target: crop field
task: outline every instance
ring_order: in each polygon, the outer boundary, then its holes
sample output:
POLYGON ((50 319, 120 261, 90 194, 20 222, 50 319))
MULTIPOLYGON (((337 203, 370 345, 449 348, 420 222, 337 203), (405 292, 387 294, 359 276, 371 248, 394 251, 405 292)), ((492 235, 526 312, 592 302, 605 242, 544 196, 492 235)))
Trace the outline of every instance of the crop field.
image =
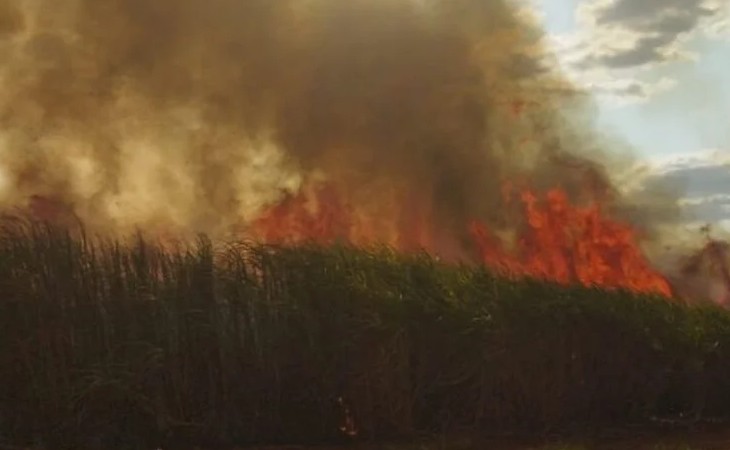
POLYGON ((520 436, 585 435, 607 429, 654 424, 663 419, 689 423, 730 415, 730 313, 712 306, 692 307, 661 297, 503 277, 479 267, 445 265, 425 254, 399 255, 385 248, 320 247, 303 245, 292 248, 237 242, 216 243, 202 237, 190 245, 162 245, 139 237, 125 242, 99 239, 37 223, 4 221, 0 243, 0 444, 46 448, 172 448, 186 444, 202 447, 295 444, 359 445, 369 442, 402 442, 427 436, 468 435, 487 437, 509 433, 520 436))

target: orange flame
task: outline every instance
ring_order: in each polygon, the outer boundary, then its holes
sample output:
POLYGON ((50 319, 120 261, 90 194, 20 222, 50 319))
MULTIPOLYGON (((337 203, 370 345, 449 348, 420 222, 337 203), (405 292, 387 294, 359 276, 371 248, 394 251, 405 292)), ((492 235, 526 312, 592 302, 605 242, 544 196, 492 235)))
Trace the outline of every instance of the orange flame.
MULTIPOLYGON (((609 288, 623 288, 638 292, 653 293, 671 296, 672 291, 666 278, 653 268, 641 250, 635 230, 630 226, 606 217, 597 202, 586 206, 573 206, 564 190, 552 189, 542 198, 530 190, 523 190, 519 195, 523 225, 518 234, 513 251, 506 251, 504 242, 483 223, 478 221, 466 224, 480 262, 491 268, 503 271, 510 275, 542 278, 564 284, 578 283, 609 288)), ((296 195, 290 196, 264 213, 254 224, 253 233, 266 242, 295 244, 310 241, 325 245, 340 241, 360 246, 376 243, 385 243, 401 251, 425 250, 435 253, 450 252, 454 255, 455 236, 449 237, 447 232, 434 229, 430 210, 415 198, 400 196, 385 214, 368 215, 342 200, 344 196, 333 185, 307 186, 296 195)), ((502 194, 508 199, 512 186, 506 184, 502 194)))
POLYGON ((378 244, 385 244, 404 252, 421 250, 422 249, 448 251, 446 243, 448 239, 437 234, 433 228, 429 209, 426 204, 415 197, 395 192, 389 200, 385 194, 383 201, 372 211, 362 210, 343 200, 349 197, 344 195, 331 184, 310 184, 295 194, 290 194, 282 201, 264 212, 252 225, 252 234, 265 242, 281 244, 298 244, 309 242, 326 245, 343 242, 359 246, 378 244))
POLYGON ((586 285, 593 285, 605 288, 623 288, 638 292, 653 293, 671 296, 672 292, 669 284, 665 277, 653 269, 638 245, 636 233, 631 226, 604 217, 600 205, 595 203, 584 207, 578 207, 571 204, 566 193, 558 188, 548 191, 543 202, 534 192, 528 190, 521 193, 521 197, 526 223, 517 240, 517 251, 511 254, 504 250, 501 242, 495 239, 485 225, 474 221, 469 227, 480 253, 482 260, 487 266, 501 269, 510 274, 542 278, 565 284, 577 282, 586 285))

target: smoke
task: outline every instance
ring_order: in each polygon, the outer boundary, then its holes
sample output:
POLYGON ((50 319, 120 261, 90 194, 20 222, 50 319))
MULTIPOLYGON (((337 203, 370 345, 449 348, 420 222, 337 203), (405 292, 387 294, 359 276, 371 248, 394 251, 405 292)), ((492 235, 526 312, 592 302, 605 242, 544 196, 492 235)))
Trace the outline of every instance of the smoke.
POLYGON ((387 189, 415 193, 428 199, 439 226, 456 230, 475 217, 497 226, 505 220, 500 189, 504 180, 527 181, 539 189, 561 185, 576 199, 600 198, 637 222, 648 224, 646 209, 642 215, 628 207, 610 181, 605 139, 594 131, 592 101, 555 72, 546 69, 540 31, 531 18, 504 0, 69 0, 0 0, 0 53, 5 64, 0 69, 0 204, 21 207, 40 197, 62 203, 88 225, 117 230, 133 227, 173 226, 194 231, 214 232, 245 222, 314 173, 322 173, 348 191, 351 200, 376 213, 387 189))

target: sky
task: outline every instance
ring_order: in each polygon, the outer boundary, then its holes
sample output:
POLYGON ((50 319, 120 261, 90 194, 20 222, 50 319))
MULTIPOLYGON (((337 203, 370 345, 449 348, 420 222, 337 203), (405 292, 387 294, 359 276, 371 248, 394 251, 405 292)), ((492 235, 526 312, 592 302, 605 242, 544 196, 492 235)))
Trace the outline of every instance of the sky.
POLYGON ((649 170, 645 171, 647 184, 671 181, 680 183, 684 189, 683 205, 689 218, 696 217, 697 222, 712 222, 730 230, 730 0, 523 0, 542 22, 548 44, 554 50, 561 69, 573 80, 593 93, 599 107, 598 126, 626 141, 649 170))

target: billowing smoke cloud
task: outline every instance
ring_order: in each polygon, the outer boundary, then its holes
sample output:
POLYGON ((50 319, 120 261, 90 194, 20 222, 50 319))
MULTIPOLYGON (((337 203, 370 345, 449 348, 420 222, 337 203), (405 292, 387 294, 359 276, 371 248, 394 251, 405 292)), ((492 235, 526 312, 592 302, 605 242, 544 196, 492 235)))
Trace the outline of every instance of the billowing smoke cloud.
POLYGON ((528 181, 539 189, 560 184, 573 195, 607 198, 617 195, 602 165, 604 140, 594 134, 590 100, 543 66, 539 29, 505 0, 111 0, 0 0, 0 177, 0 201, 7 205, 23 205, 36 196, 62 201, 87 224, 120 228, 166 224, 209 233, 253 218, 262 207, 277 200, 282 191, 296 189, 304 176, 319 171, 348 189, 354 200, 377 205, 378 191, 392 186, 428 197, 442 227, 460 227, 474 217, 496 224, 506 216, 500 207, 503 180, 528 181))

